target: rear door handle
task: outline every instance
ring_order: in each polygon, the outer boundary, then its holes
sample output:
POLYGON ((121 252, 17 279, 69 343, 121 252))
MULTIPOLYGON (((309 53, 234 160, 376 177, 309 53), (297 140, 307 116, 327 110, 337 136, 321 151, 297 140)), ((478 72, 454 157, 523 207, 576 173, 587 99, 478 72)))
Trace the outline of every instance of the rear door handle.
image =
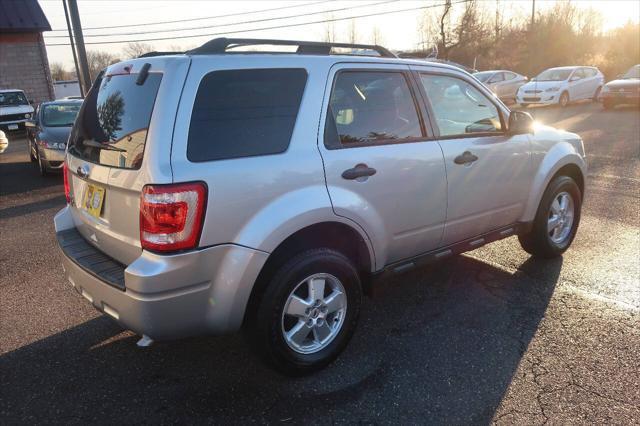
POLYGON ((345 179, 350 180, 361 178, 365 178, 376 174, 376 169, 368 167, 366 164, 361 163, 352 168, 348 169, 343 172, 341 176, 345 179))
POLYGON ((471 151, 465 151, 464 153, 456 157, 455 156, 454 163, 457 164, 469 164, 474 162, 478 160, 478 157, 470 152, 471 151))

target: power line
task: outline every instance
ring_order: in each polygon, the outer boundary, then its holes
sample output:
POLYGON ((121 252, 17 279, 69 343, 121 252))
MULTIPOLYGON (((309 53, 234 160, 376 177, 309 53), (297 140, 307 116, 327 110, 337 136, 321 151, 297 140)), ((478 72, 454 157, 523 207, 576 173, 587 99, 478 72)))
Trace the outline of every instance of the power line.
MULTIPOLYGON (((432 5, 417 7, 388 11, 372 13, 361 15, 356 15, 347 17, 327 19, 308 22, 274 26, 251 29, 221 32, 205 34, 165 37, 142 39, 113 41, 95 42, 89 42, 84 44, 91 45, 118 44, 123 43, 157 41, 172 40, 215 36, 239 33, 253 32, 312 25, 355 19, 384 15, 400 13, 411 11, 422 10, 444 6, 444 4, 432 5)), ((450 3, 453 5, 463 3, 467 3, 472 0, 459 0, 450 3)), ((68 43, 58 43, 56 44, 49 44, 46 46, 68 46, 68 43)))
MULTIPOLYGON (((252 14, 264 12, 268 12, 293 8, 297 8, 306 6, 310 6, 322 3, 327 3, 327 0, 321 0, 323 1, 318 1, 303 3, 275 8, 264 9, 221 15, 210 16, 206 17, 190 18, 177 20, 127 24, 123 25, 116 25, 97 27, 92 27, 84 28, 84 30, 108 29, 119 28, 124 28, 155 25, 176 23, 196 21, 203 20, 221 18, 252 14)), ((53 29, 52 32, 57 32, 66 31, 66 29, 53 29)), ((332 2, 336 0, 328 0, 332 2)))
MULTIPOLYGON (((351 6, 328 10, 318 11, 280 17, 265 18, 231 23, 186 28, 182 28, 159 30, 144 31, 124 33, 100 34, 95 34, 85 35, 85 38, 92 37, 106 37, 123 36, 143 34, 166 33, 182 31, 189 31, 201 29, 219 28, 224 27, 235 26, 245 24, 251 24, 263 22, 281 20, 302 17, 334 12, 338 12, 366 7, 375 6, 398 2, 400 0, 388 0, 375 3, 360 4, 356 6, 351 6)), ((54 35, 50 36, 44 36, 47 38, 65 38, 68 36, 58 35, 54 35)))

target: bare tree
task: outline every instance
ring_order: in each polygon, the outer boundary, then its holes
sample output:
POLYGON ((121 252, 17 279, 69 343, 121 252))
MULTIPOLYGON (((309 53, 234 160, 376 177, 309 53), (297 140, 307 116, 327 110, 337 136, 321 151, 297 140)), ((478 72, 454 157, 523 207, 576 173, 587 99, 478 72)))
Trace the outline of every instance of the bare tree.
POLYGON ((151 52, 154 50, 152 46, 148 44, 144 43, 136 42, 129 42, 122 50, 123 57, 128 58, 136 58, 146 53, 151 52))
POLYGON ((73 79, 73 75, 70 71, 66 69, 62 63, 58 62, 50 62, 50 68, 51 76, 54 81, 60 81, 69 80, 73 79))
POLYGON ((323 40, 326 42, 335 42, 336 38, 336 36, 335 27, 333 22, 329 22, 329 20, 333 19, 333 15, 330 15, 326 16, 326 21, 323 33, 323 40))
POLYGON ((358 35, 356 25, 355 19, 351 19, 349 23, 348 32, 348 39, 349 43, 356 44, 358 39, 358 35))
POLYGON ((379 27, 377 26, 373 26, 371 34, 371 42, 375 45, 380 45, 384 44, 382 33, 379 27))
POLYGON ((103 51, 87 51, 87 59, 92 82, 102 70, 112 64, 120 61, 120 59, 115 55, 109 52, 103 51))

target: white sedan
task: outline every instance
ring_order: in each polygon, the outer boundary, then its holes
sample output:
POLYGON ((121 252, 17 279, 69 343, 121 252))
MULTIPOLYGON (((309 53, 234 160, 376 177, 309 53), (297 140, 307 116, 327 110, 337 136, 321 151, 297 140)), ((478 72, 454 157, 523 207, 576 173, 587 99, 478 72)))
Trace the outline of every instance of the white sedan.
POLYGON ((518 89, 528 81, 527 77, 511 71, 505 70, 491 70, 474 73, 473 76, 486 86, 503 101, 515 101, 518 89))
POLYGON ((604 76, 596 67, 568 66, 566 67, 548 68, 519 89, 516 98, 517 102, 525 107, 531 104, 556 104, 565 107, 569 102, 584 99, 591 99, 596 102, 604 83, 604 76))

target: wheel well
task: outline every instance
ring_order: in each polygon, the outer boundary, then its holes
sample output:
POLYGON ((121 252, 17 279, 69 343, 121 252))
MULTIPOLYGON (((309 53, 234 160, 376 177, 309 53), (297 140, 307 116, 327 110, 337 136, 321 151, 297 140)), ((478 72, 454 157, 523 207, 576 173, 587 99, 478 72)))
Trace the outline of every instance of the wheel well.
POLYGON ((245 325, 257 310, 258 305, 267 286, 270 278, 277 270, 281 266, 294 255, 309 249, 322 247, 334 249, 353 261, 360 274, 364 292, 368 292, 368 285, 372 262, 367 244, 358 232, 349 226, 338 222, 324 222, 309 226, 298 231, 286 238, 270 255, 258 276, 255 283, 245 311, 245 325))
POLYGON ((574 164, 567 164, 559 169, 555 174, 551 180, 551 181, 559 176, 566 176, 570 177, 575 181, 579 188, 582 196, 584 193, 584 178, 582 172, 578 166, 574 164))

